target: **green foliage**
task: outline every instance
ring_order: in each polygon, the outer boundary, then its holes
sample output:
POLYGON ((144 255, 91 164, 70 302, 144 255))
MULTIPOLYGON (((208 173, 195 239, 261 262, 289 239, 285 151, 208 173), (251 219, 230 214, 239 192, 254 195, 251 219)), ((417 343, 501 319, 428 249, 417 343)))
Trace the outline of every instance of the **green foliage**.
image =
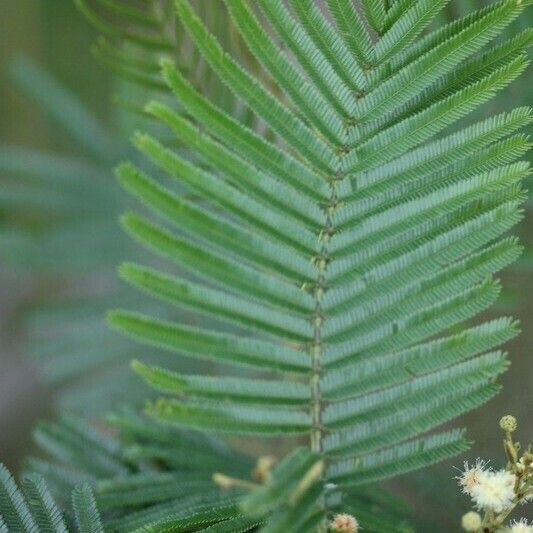
MULTIPOLYGON (((127 90, 115 94, 115 102, 121 107, 145 118, 147 115, 143 109, 144 103, 151 95, 163 100, 170 92, 161 74, 159 61, 164 58, 177 60, 180 70, 203 94, 207 94, 231 114, 241 115, 241 119, 248 120, 251 116, 243 116, 229 90, 206 71, 204 61, 191 47, 191 43, 176 17, 172 0, 150 0, 133 5, 125 0, 73 0, 80 12, 101 34, 92 49, 94 57, 120 80, 126 82, 127 90)), ((234 53, 251 66, 250 59, 246 57, 238 35, 227 23, 224 6, 220 3, 197 2, 198 13, 212 28, 217 35, 234 53)))
MULTIPOLYGON (((117 99, 127 111, 115 114, 112 124, 104 124, 73 94, 52 75, 27 59, 17 57, 8 65, 7 74, 19 90, 37 103, 51 120, 59 142, 69 138, 74 146, 70 153, 45 151, 7 145, 0 146, 0 171, 2 183, 0 194, 0 259, 8 267, 27 272, 36 282, 34 291, 23 301, 14 318, 21 321, 22 346, 45 381, 55 391, 54 400, 59 409, 99 415, 123 402, 140 405, 151 391, 126 370, 130 359, 145 354, 107 328, 103 317, 106 309, 114 305, 137 305, 138 295, 116 282, 114 268, 124 257, 139 258, 138 251, 121 231, 116 222, 118 214, 127 207, 127 201, 111 173, 111 167, 122 158, 137 158, 126 145, 133 126, 141 126, 151 131, 156 129, 144 113, 129 113, 138 110, 140 103, 156 94, 160 99, 171 93, 168 86, 163 93, 129 79, 117 87, 117 99)), ((216 93, 218 85, 207 81, 198 71, 193 74, 190 67, 197 59, 186 54, 186 43, 176 43, 172 50, 146 49, 142 46, 131 48, 120 35, 107 38, 105 47, 127 61, 144 66, 148 55, 155 68, 155 75, 161 79, 158 58, 180 55, 183 59, 182 71, 205 91, 209 87, 216 93)), ((126 25, 141 24, 139 31, 164 32, 173 43, 176 29, 143 24, 147 12, 133 21, 131 9, 125 3, 115 2, 99 2, 98 18, 125 16, 126 25)), ((172 13, 169 1, 147 2, 146 9, 157 11, 159 17, 172 13)), ((233 102, 223 90, 212 97, 230 112, 234 111, 233 102)), ((161 364, 167 359, 155 350, 150 363, 161 364)), ((203 14, 211 20, 221 9, 212 9, 203 14)), ((173 370, 190 370, 187 365, 179 364, 173 370)), ((106 64, 117 64, 118 58, 113 55, 106 64)))
MULTIPOLYGON (((401 510, 371 486, 379 480, 420 468, 464 451, 467 445, 462 430, 425 433, 488 400, 499 390, 495 380, 508 364, 497 347, 517 333, 516 321, 506 318, 465 325, 496 300, 500 285, 492 277, 518 257, 521 248, 514 238, 504 236, 520 219, 528 166, 517 161, 529 147, 528 137, 516 132, 530 122, 530 109, 519 108, 468 124, 456 123, 487 102, 525 69, 530 30, 491 44, 523 11, 519 1, 503 0, 435 30, 433 21, 446 2, 363 0, 365 23, 350 2, 327 0, 328 18, 311 0, 229 0, 223 10, 201 2, 149 0, 140 9, 120 0, 76 1, 83 13, 106 35, 95 46, 95 55, 138 92, 133 99, 117 98, 120 104, 143 117, 133 143, 146 158, 119 166, 120 184, 154 216, 126 214, 122 225, 135 240, 173 264, 170 272, 128 261, 119 269, 122 279, 170 307, 164 318, 113 310, 109 323, 147 345, 188 356, 194 373, 169 354, 146 361, 146 349, 108 338, 93 321, 99 310, 79 318, 64 310, 61 326, 72 325, 58 356, 55 343, 43 349, 55 357, 46 365, 60 382, 118 360, 113 372, 97 375, 82 395, 76 386, 69 395, 80 404, 93 404, 104 388, 111 393, 108 405, 127 395, 133 401, 146 393, 124 373, 123 361, 135 355, 134 370, 158 391, 173 395, 150 403, 146 411, 156 422, 125 412, 108 417, 121 439, 105 436, 74 417, 38 427, 36 440, 52 459, 30 459, 27 470, 46 476, 50 490, 35 473, 23 483, 27 502, 7 473, 3 471, 0 528, 67 528, 82 531, 253 531, 310 531, 323 526, 326 513, 353 511, 367 531, 407 531, 401 510), (255 492, 222 491, 210 480, 213 472, 247 479, 254 467, 251 458, 193 430, 265 437, 309 435, 310 448, 298 448, 278 464, 255 492), (72 498, 73 514, 59 512, 51 494, 66 507, 72 498), (156 97, 144 110, 139 103, 156 97)), ((122 197, 92 187, 93 171, 80 163, 7 148, 0 158, 8 171, 38 176, 42 183, 19 195, 20 205, 36 205, 43 218, 61 208, 62 221, 29 244, 17 237, 7 242, 15 249, 65 267, 52 245, 80 239, 71 223, 89 207, 88 225, 103 220, 96 244, 86 247, 88 261, 110 263, 123 253, 112 222, 122 197), (52 193, 50 182, 81 175, 71 196, 52 193), (96 197, 87 203, 84 190, 96 197)), ((19 79, 102 165, 127 156, 121 142, 113 142, 67 94, 40 72, 23 69, 19 79)), ((126 305, 147 309, 143 299, 126 305)))
MULTIPOLYGON (((209 359, 270 373, 222 376, 187 375, 140 363, 133 366, 152 386, 177 397, 160 399, 146 408, 150 416, 179 426, 242 435, 309 435, 311 453, 303 450, 286 460, 293 484, 309 480, 304 462, 316 459, 325 466, 315 495, 312 482, 298 493, 309 507, 298 519, 311 521, 299 528, 314 529, 315 501, 328 511, 334 508, 329 499, 354 487, 420 468, 465 451, 467 443, 461 430, 420 435, 489 400, 499 390, 494 380, 507 367, 504 354, 493 349, 516 333, 516 324, 507 317, 467 328, 464 324, 494 303, 500 291, 494 275, 517 258, 522 250, 514 238, 502 236, 519 221, 524 194, 521 183, 530 171, 527 164, 517 161, 528 148, 527 138, 515 132, 531 121, 531 110, 522 107, 450 132, 450 127, 482 105, 524 71, 531 32, 525 32, 483 51, 525 8, 519 1, 503 0, 421 36, 445 3, 419 1, 392 8, 381 2, 362 2, 371 34, 349 2, 327 2, 333 24, 308 1, 226 2, 230 20, 264 71, 259 76, 243 67, 224 47, 187 0, 175 2, 179 22, 206 63, 241 103, 275 134, 275 138, 261 136, 197 90, 168 58, 161 62, 163 77, 186 115, 158 101, 145 108, 195 154, 189 159, 151 134, 135 134, 134 143, 156 169, 171 178, 166 184, 134 165, 122 165, 117 171, 122 185, 159 218, 156 224, 143 215, 127 214, 122 225, 139 243, 175 264, 185 274, 169 274, 129 262, 121 268, 121 277, 150 295, 198 315, 217 319, 215 326, 201 327, 130 312, 112 311, 109 323, 144 343, 194 358, 209 359), (174 182, 191 195, 175 193, 174 182)), ((267 483, 243 507, 269 513, 288 496, 267 483)), ((290 508, 274 513, 264 530, 289 531, 290 508)))
POLYGON ((254 463, 247 456, 233 451, 217 439, 196 433, 174 430, 132 414, 123 413, 110 417, 110 422, 121 434, 120 441, 99 431, 81 419, 68 417, 57 423, 43 423, 35 432, 35 440, 48 459, 31 459, 27 462, 22 494, 9 474, 2 466, 2 482, 0 494, 0 515, 11 531, 31 532, 44 531, 75 531, 84 532, 144 530, 149 527, 155 528, 171 526, 177 531, 188 530, 194 525, 206 527, 219 521, 240 516, 240 520, 245 521, 238 509, 239 491, 221 491, 212 481, 212 471, 222 470, 241 476, 252 469, 254 463), (72 505, 72 512, 62 512, 55 502, 60 502, 63 510, 72 505))
MULTIPOLYGON (((265 512, 278 507, 278 503, 283 502, 276 522, 269 525, 274 531, 301 531, 305 524, 317 519, 317 502, 321 491, 319 478, 323 465, 316 455, 301 447, 275 467, 269 475, 269 480, 259 492, 246 495, 241 488, 228 486, 222 489, 213 482, 213 472, 225 472, 236 479, 249 476, 254 468, 253 458, 232 449, 222 441, 205 434, 177 429, 129 412, 110 415, 108 422, 118 433, 117 437, 109 437, 109 428, 103 433, 79 418, 67 417, 58 422, 41 424, 35 432, 35 439, 46 459, 31 458, 27 461, 23 483, 23 493, 18 489, 10 475, 3 469, 0 516, 11 524, 23 516, 27 524, 13 530, 22 532, 49 531, 149 531, 169 528, 175 531, 252 531, 266 522, 265 512), (301 514, 304 505, 310 513, 301 514)), ((383 523, 403 523, 405 510, 383 492, 362 491, 350 495, 350 504, 369 511, 379 506, 383 523)), ((369 520, 362 521, 369 531, 382 531, 369 520)))
MULTIPOLYGON (((167 145, 178 146, 187 159, 191 156, 188 146, 201 153, 206 162, 224 173, 229 183, 241 188, 246 181, 248 196, 235 196, 235 186, 220 201, 249 224, 306 254, 318 252, 315 233, 321 229, 322 213, 314 202, 303 202, 294 191, 228 150, 209 135, 203 135, 181 115, 167 114, 165 104, 174 103, 157 63, 163 58, 178 58, 180 71, 202 95, 262 135, 266 128, 205 65, 167 0, 139 3, 140 13, 125 1, 79 1, 93 23, 98 21, 116 30, 103 36, 95 46, 95 55, 122 81, 117 87, 116 101, 133 114, 118 114, 122 129, 100 123, 83 104, 51 75, 22 58, 9 64, 8 75, 25 94, 36 101, 65 135, 77 144, 76 153, 64 154, 3 145, 0 150, 1 191, 0 196, 0 245, 3 262, 28 271, 42 282, 31 298, 32 304, 16 311, 16 319, 23 319, 23 345, 55 392, 59 407, 93 414, 105 411, 127 396, 129 403, 139 402, 150 393, 124 371, 126 361, 145 354, 106 330, 101 314, 112 305, 136 306, 139 300, 114 281, 113 268, 123 257, 142 257, 116 227, 116 214, 125 208, 126 201, 109 175, 110 164, 123 158, 135 158, 125 144, 131 127, 142 127, 167 145), (133 44, 124 32, 172 42, 173 49, 133 44), (261 213, 261 200, 267 197, 277 212, 261 213), (172 127, 172 138, 151 119, 152 115, 172 127), (141 103, 152 97, 157 98, 146 114, 141 103), (249 213, 261 215, 256 223, 249 213), (291 232, 278 229, 291 226, 291 232)), ((414 187, 424 183, 438 184, 453 161, 457 164, 455 178, 516 160, 529 144, 522 134, 508 135, 528 121, 524 110, 498 116, 502 128, 495 128, 491 118, 447 137, 448 150, 437 154, 438 142, 409 155, 414 166, 405 157, 368 172, 377 181, 359 192, 358 200, 344 208, 358 219, 372 209, 379 209, 408 186, 395 177, 403 173, 414 187), (474 156, 461 163, 466 154, 474 156)), ((305 73, 337 102, 345 101, 332 82, 342 80, 347 87, 365 76, 312 1, 291 1, 290 5, 309 37, 297 31, 279 4, 264 2, 265 16, 277 20, 278 28, 306 69, 305 73), (329 45, 321 51, 328 62, 301 53, 291 37, 295 31, 300 38, 329 45)), ((224 45, 250 72, 258 72, 258 66, 245 47, 222 2, 195 2, 195 8, 224 45)), ((504 30, 513 37, 498 45, 481 58, 466 62, 455 84, 502 64, 505 57, 518 56, 531 37, 522 17, 504 30)), ((259 332, 281 333, 282 319, 255 305, 243 312, 230 306, 237 327, 258 308, 263 318, 256 317, 259 332), (263 324, 265 314, 273 315, 273 324, 263 324)), ((255 162, 264 157, 274 173, 290 180, 292 176, 282 170, 267 143, 260 143, 253 156, 255 162)), ((329 6, 339 28, 350 18, 349 3, 332 1, 329 6)), ((172 366, 172 370, 191 370, 187 367, 154 352, 150 363, 172 366)), ((387 13, 389 26, 410 3, 396 2, 387 13)), ((296 341, 307 326, 300 321, 290 327, 296 341)), ((451 88, 442 81, 428 98, 451 88)), ((415 107, 405 104, 395 113, 400 118, 415 107)), ((312 180, 304 165, 294 170, 312 180)), ((229 312, 217 305, 210 316, 229 312)), ((529 253, 518 263, 527 269, 529 253)), ((226 138, 232 132, 220 130, 226 138)), ((199 305, 193 298, 192 309, 199 305)))
POLYGON ((76 524, 80 533, 102 533, 104 531, 96 504, 90 488, 85 486, 75 488, 72 494, 72 504, 75 516, 76 524))
POLYGON ((10 76, 29 97, 35 98, 53 120, 59 135, 67 136, 75 142, 77 150, 70 153, 45 152, 33 149, 3 145, 0 149, 0 170, 2 182, 0 244, 3 266, 31 276, 34 281, 35 289, 17 312, 17 319, 24 319, 19 328, 24 335, 24 347, 39 372, 57 392, 56 401, 61 407, 81 411, 99 412, 116 404, 118 387, 132 386, 131 379, 118 377, 120 366, 124 371, 132 354, 129 345, 107 330, 102 314, 108 305, 107 298, 131 301, 127 294, 118 289, 113 270, 118 260, 135 252, 117 227, 116 218, 126 204, 120 190, 110 176, 109 167, 127 153, 119 135, 112 133, 79 100, 53 77, 29 61, 20 59, 12 62, 9 69, 10 76), (96 390, 103 381, 117 384, 117 389, 103 387, 109 394, 96 390))
POLYGON ((14 480, 4 466, 0 464, 0 531, 27 533, 66 533, 70 531, 80 533, 103 533, 102 523, 90 487, 86 485, 78 487, 72 491, 72 504, 76 520, 76 527, 68 527, 64 514, 57 505, 42 477, 36 474, 25 477, 22 484, 22 491, 18 488, 14 480))
POLYGON ((270 532, 287 532, 307 530, 317 526, 321 519, 321 510, 317 504, 322 492, 320 480, 324 465, 319 456, 304 448, 297 448, 278 464, 265 484, 243 499, 241 506, 247 514, 263 517, 270 512, 274 511, 275 515, 262 530, 270 532))

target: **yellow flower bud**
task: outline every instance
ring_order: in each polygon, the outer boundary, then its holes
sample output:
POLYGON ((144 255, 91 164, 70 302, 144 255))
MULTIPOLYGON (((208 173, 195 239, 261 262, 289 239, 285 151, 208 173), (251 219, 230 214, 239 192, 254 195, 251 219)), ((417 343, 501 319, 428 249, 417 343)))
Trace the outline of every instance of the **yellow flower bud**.
POLYGON ((482 526, 482 521, 481 516, 477 513, 472 511, 467 513, 462 517, 461 524, 463 529, 468 532, 476 532, 482 526))
POLYGON ((505 415, 507 416, 503 416, 500 420, 500 425, 501 429, 505 431, 512 432, 516 430, 517 428, 517 421, 515 417, 511 415, 505 415))
POLYGON ((336 514, 330 524, 331 531, 335 533, 357 533, 359 529, 359 525, 356 519, 352 515, 346 514, 336 514))

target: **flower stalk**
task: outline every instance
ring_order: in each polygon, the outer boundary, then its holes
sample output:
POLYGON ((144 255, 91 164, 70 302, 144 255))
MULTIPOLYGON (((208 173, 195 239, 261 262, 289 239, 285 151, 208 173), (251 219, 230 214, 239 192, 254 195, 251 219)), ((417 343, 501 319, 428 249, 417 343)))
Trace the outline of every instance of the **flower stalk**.
POLYGON ((465 463, 464 471, 457 479, 464 493, 470 496, 478 511, 483 512, 483 516, 473 510, 462 517, 462 527, 465 531, 473 533, 533 533, 533 526, 523 519, 505 526, 506 520, 517 507, 533 499, 533 455, 530 444, 525 452, 520 456, 521 444, 513 439, 513 434, 517 429, 518 425, 516 420, 513 416, 507 415, 500 420, 500 426, 504 433, 503 447, 507 460, 506 468, 497 471, 487 468, 487 463, 479 459, 472 467, 465 463))

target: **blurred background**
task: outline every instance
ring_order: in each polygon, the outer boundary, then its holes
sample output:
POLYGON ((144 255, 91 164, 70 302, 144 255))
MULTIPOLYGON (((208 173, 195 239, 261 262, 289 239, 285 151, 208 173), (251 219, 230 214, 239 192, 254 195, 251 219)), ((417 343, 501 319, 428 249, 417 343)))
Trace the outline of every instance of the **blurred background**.
MULTIPOLYGON (((29 308, 51 297, 57 286, 67 282, 56 272, 46 272, 30 264, 25 265, 15 261, 8 245, 8 233, 19 225, 16 219, 24 207, 25 197, 18 196, 11 186, 14 181, 27 178, 9 166, 15 163, 16 155, 22 156, 31 154, 83 155, 71 135, 59 128, 57 122, 42 106, 38 95, 32 95, 16 81, 17 64, 30 60, 44 68, 88 106, 95 117, 109 123, 110 102, 108 97, 111 83, 109 74, 94 62, 89 50, 97 35, 79 14, 70 0, 6 0, 2 5, 3 15, 0 19, 0 55, 1 71, 0 94, 0 170, 2 183, 0 187, 0 230, 3 245, 0 250, 0 363, 0 455, 9 466, 16 467, 30 444, 29 430, 37 418, 51 414, 50 393, 26 357, 28 346, 28 329, 26 321, 29 308), (17 149, 28 149, 27 154, 17 154, 10 152, 17 149)), ((26 210, 32 209, 32 202, 27 201, 26 210)))
MULTIPOLYGON (((136 126, 151 127, 131 102, 141 102, 158 88, 147 83, 131 83, 102 67, 89 52, 99 35, 77 11, 72 0, 3 0, 0 31, 0 460, 16 472, 26 454, 32 449, 31 428, 38 419, 53 417, 60 410, 78 411, 93 417, 124 400, 139 401, 149 393, 128 373, 119 372, 141 349, 106 330, 103 317, 104 310, 135 298, 115 279, 115 265, 138 253, 120 231, 117 220, 126 203, 113 178, 113 167, 120 159, 135 157, 128 144, 128 137, 136 126), (121 105, 112 103, 118 93, 121 105)), ((461 420, 475 444, 467 458, 482 456, 498 464, 503 460, 498 420, 503 414, 512 413, 520 420, 520 440, 533 442, 532 362, 530 348, 533 338, 533 205, 530 201, 519 232, 527 249, 522 260, 503 274, 505 290, 493 316, 512 314, 520 319, 523 333, 508 346, 512 365, 501 381, 504 389, 497 398, 461 420)), ((419 474, 400 477, 389 486, 411 504, 419 531, 453 531, 467 501, 459 495, 454 480, 453 466, 461 466, 463 457, 438 466, 419 474)), ((481 111, 487 114, 531 103, 533 76, 529 72, 481 111)), ((482 1, 456 0, 443 17, 459 16, 482 1)), ((510 31, 517 31, 529 23, 524 17, 510 31)), ((206 14, 217 24, 216 12, 206 14)))

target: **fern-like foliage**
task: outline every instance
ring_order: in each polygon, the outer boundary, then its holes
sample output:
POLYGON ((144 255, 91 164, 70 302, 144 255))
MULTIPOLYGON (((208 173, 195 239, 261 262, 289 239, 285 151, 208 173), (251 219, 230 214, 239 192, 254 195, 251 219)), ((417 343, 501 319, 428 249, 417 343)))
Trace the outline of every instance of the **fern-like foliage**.
POLYGON ((217 439, 189 432, 174 430, 132 414, 122 413, 111 417, 110 422, 121 434, 121 441, 99 431, 81 419, 67 416, 58 422, 41 424, 35 431, 35 439, 46 458, 30 458, 27 462, 21 492, 8 472, 2 467, 0 493, 0 515, 11 532, 32 533, 48 531, 96 532, 105 531, 144 531, 171 523, 176 531, 202 529, 230 517, 246 519, 239 509, 239 500, 242 495, 240 491, 223 491, 212 483, 212 471, 223 469, 233 475, 246 475, 253 467, 253 459, 233 451, 217 439))
POLYGON ((119 76, 129 81, 156 91, 166 91, 167 88, 160 78, 157 58, 163 55, 171 55, 180 44, 173 39, 174 17, 168 1, 148 1, 138 8, 120 0, 98 0, 94 2, 83 0, 75 0, 75 4, 88 21, 103 34, 93 48, 94 55, 119 76), (122 46, 141 47, 144 57, 136 57, 132 54, 126 54, 121 50, 122 46), (114 23, 110 23, 109 17, 114 17, 114 23))
POLYGON ((75 518, 75 525, 69 525, 69 520, 55 502, 43 478, 36 474, 29 475, 23 479, 22 490, 18 488, 13 478, 4 466, 0 464, 0 532, 5 533, 42 533, 46 532, 55 533, 103 533, 104 531, 100 515, 96 505, 92 491, 88 485, 76 487, 72 492, 72 507, 75 518))
POLYGON ((309 436, 310 451, 324 464, 319 505, 327 511, 338 493, 428 465, 461 452, 468 446, 460 429, 419 436, 488 400, 499 390, 495 380, 508 364, 497 346, 516 335, 517 324, 507 317, 465 327, 464 323, 492 305, 500 290, 493 275, 518 257, 521 248, 513 237, 501 237, 521 219, 522 181, 529 171, 527 163, 516 162, 528 147, 527 137, 515 132, 531 120, 529 108, 511 110, 453 131, 449 128, 504 88, 526 68, 530 30, 496 44, 490 44, 524 9, 524 1, 502 0, 430 32, 424 32, 446 1, 419 1, 404 3, 363 2, 366 23, 350 1, 328 0, 329 18, 310 0, 227 1, 228 12, 250 51, 264 68, 261 78, 248 73, 217 41, 186 0, 176 0, 177 17, 208 64, 231 91, 277 135, 274 141, 258 135, 200 94, 169 61, 163 61, 163 75, 185 114, 160 103, 151 103, 146 110, 169 127, 179 141, 194 151, 198 161, 191 162, 149 135, 138 133, 133 142, 156 167, 202 200, 195 204, 129 163, 118 170, 122 185, 171 227, 132 213, 123 218, 124 227, 136 240, 190 274, 175 276, 135 264, 124 264, 120 276, 148 294, 172 304, 241 328, 240 335, 219 328, 205 329, 122 311, 110 313, 110 324, 145 343, 196 358, 209 358, 269 374, 216 376, 182 375, 137 363, 133 366, 152 386, 172 395, 148 406, 148 412, 161 421, 202 430, 270 436, 309 436))
MULTIPOLYGON (((260 499, 262 508, 274 508, 286 496, 288 505, 283 505, 279 517, 279 527, 298 516, 298 524, 303 518, 298 510, 304 505, 313 512, 322 464, 309 450, 299 449, 274 468, 261 492, 247 497, 240 487, 219 487, 213 483, 213 472, 223 472, 228 479, 249 477, 256 468, 253 458, 232 448, 214 436, 172 427, 125 410, 110 416, 108 421, 111 427, 102 432, 81 419, 70 416, 55 422, 42 423, 34 432, 35 440, 44 457, 27 459, 24 479, 46 479, 46 487, 40 480, 39 490, 50 495, 45 500, 58 502, 57 508, 50 504, 45 507, 54 511, 51 516, 61 518, 67 525, 68 531, 76 531, 76 521, 92 513, 97 506, 103 530, 125 532, 170 529, 174 531, 254 531, 265 524, 264 511, 255 508, 254 500, 260 499), (288 483, 286 470, 309 473, 303 483, 288 483), (80 491, 79 487, 90 487, 95 502, 89 499, 84 507, 71 509, 71 502, 88 499, 88 488, 80 491), (270 501, 263 502, 265 492, 270 495, 270 501), (117 437, 108 435, 113 427, 117 437)), ((365 529, 373 533, 412 532, 405 524, 405 508, 381 490, 363 489, 350 495, 350 510, 356 510, 365 529)), ((32 496, 26 490, 27 481, 23 481, 24 493, 33 517, 48 516, 38 507, 29 505, 32 496)), ((0 516, 9 516, 13 508, 10 500, 0 500, 0 516)), ((16 531, 34 533, 32 521, 16 531)))
MULTIPOLYGON (((170 94, 170 88, 163 78, 159 64, 161 59, 174 59, 179 70, 198 91, 215 101, 226 111, 253 127, 254 116, 239 105, 229 89, 206 69, 205 61, 191 45, 191 40, 177 18, 172 0, 149 0, 136 6, 125 0, 75 0, 76 5, 85 18, 102 34, 91 50, 96 59, 113 73, 117 78, 126 82, 128 90, 115 96, 115 103, 138 114, 147 116, 142 106, 150 95, 163 100, 170 94)), ((252 70, 256 65, 247 51, 233 25, 229 24, 223 3, 196 2, 197 12, 200 18, 213 29, 218 39, 252 70)))

